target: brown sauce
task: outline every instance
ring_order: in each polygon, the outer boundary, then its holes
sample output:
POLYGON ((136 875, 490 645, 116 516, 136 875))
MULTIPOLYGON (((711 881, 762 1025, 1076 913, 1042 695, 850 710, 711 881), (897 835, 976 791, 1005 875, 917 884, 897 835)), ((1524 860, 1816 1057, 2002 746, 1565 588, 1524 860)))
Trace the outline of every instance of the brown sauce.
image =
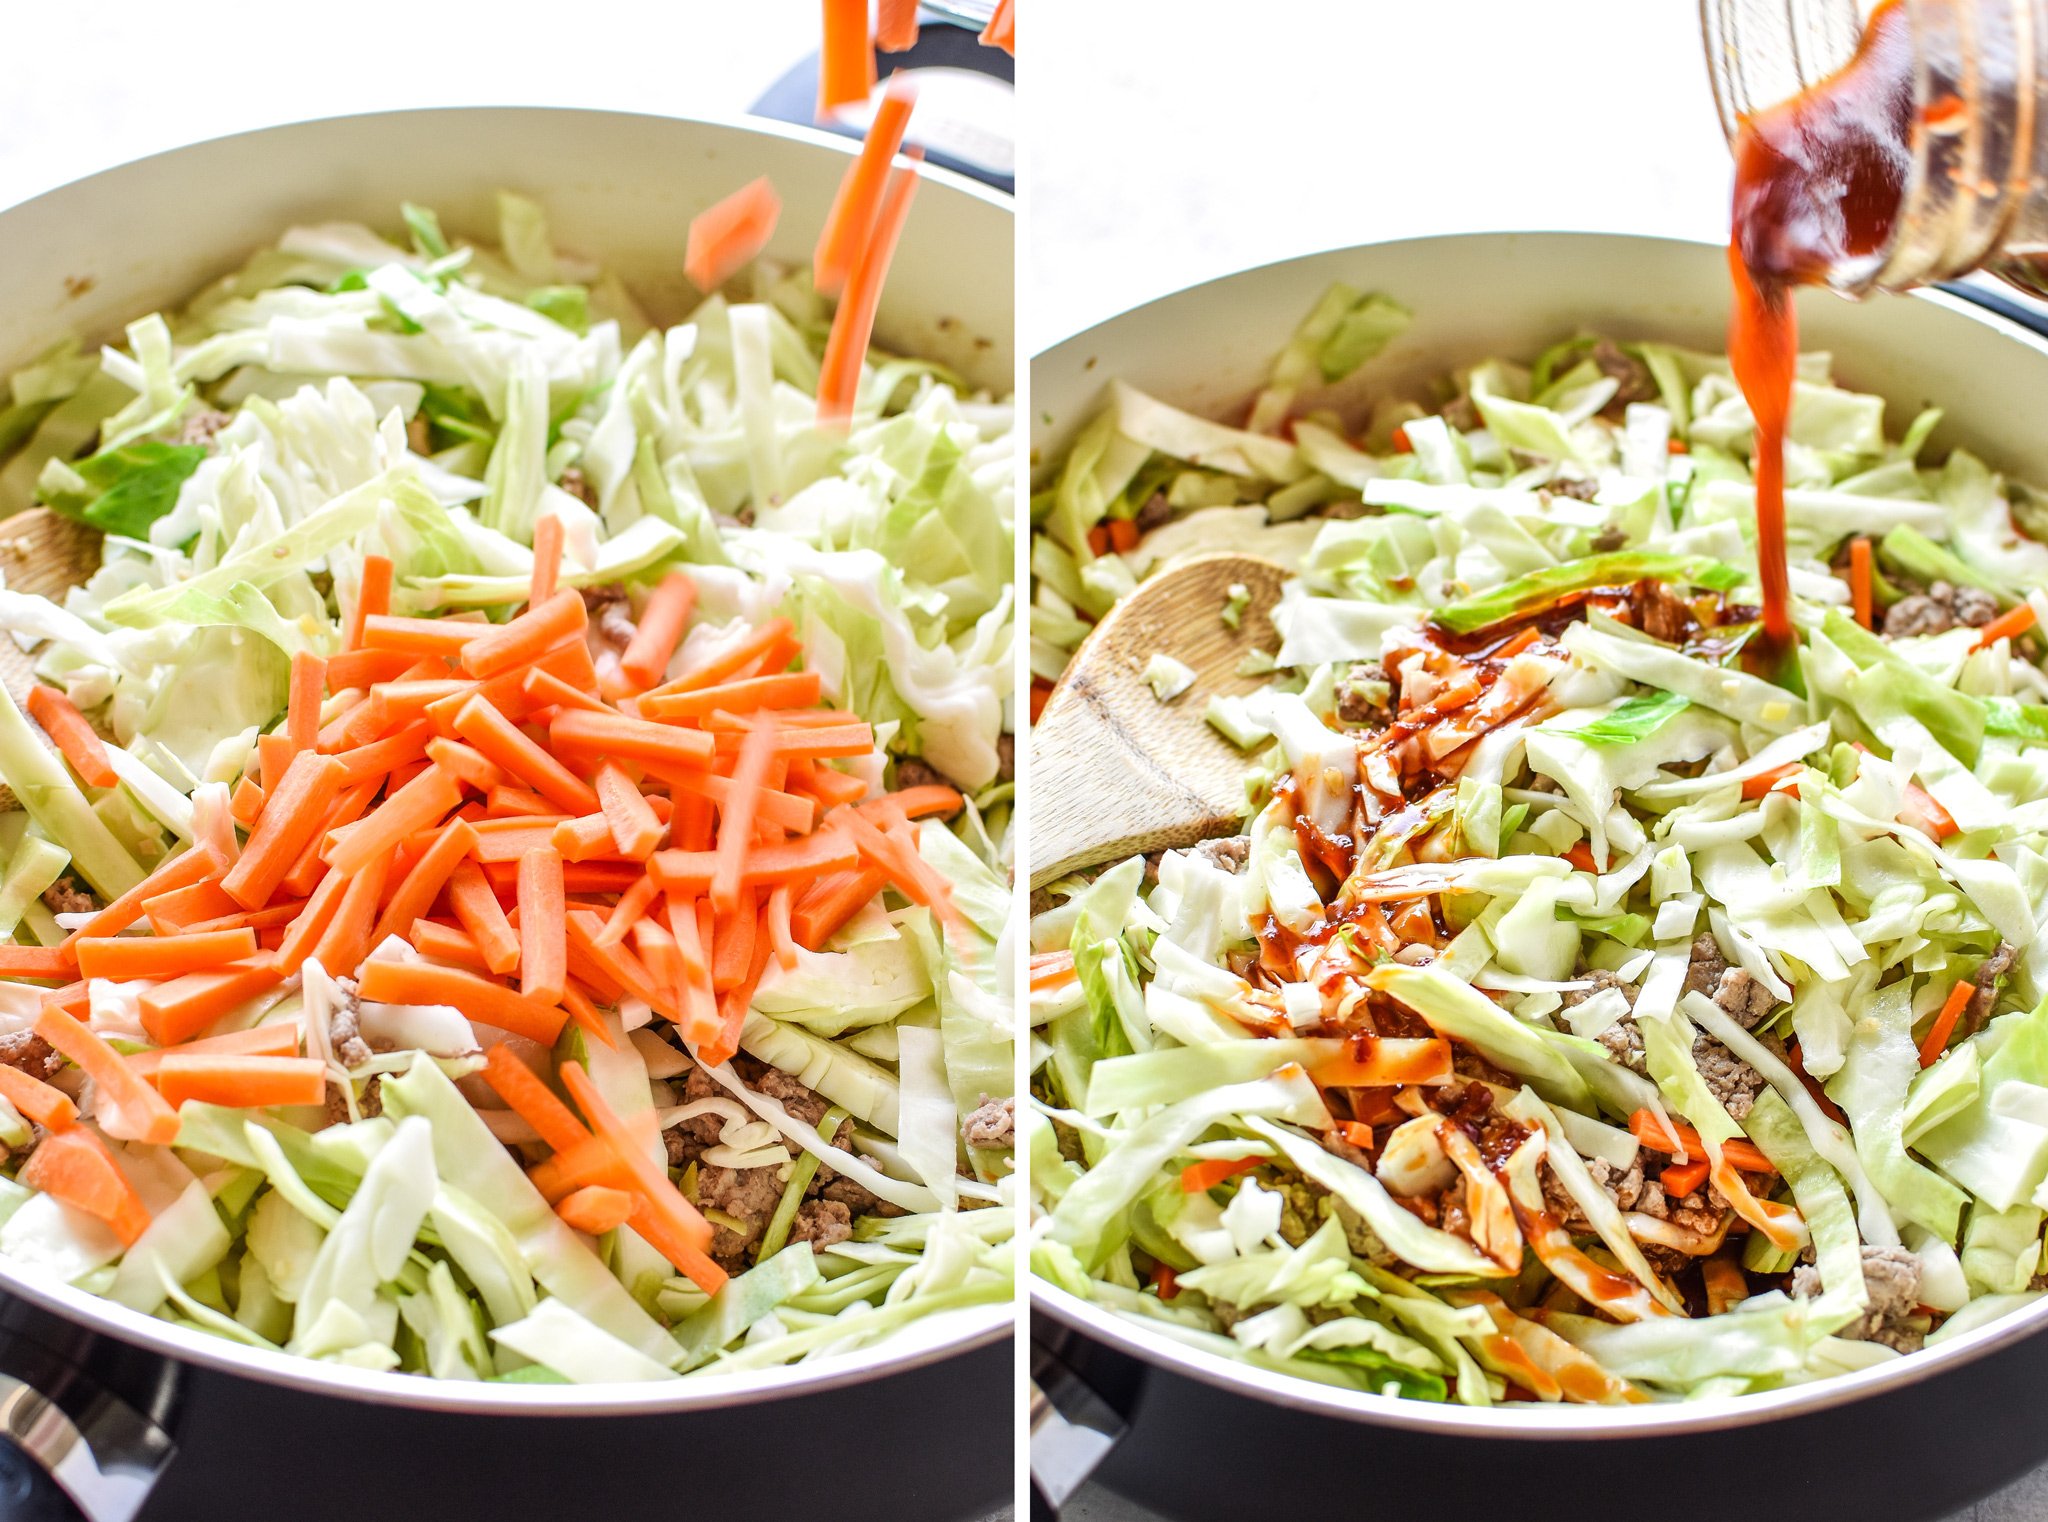
POLYGON ((1765 655, 1785 653, 1792 641, 1784 535, 1783 446, 1797 357, 1797 323, 1789 292, 1795 285, 1821 283, 1839 270, 1879 255, 1889 242, 1906 187, 1913 127, 1913 60, 1909 17, 1901 0, 1883 0, 1870 17, 1855 55, 1843 69, 1786 102, 1745 119, 1735 148, 1736 174, 1729 258, 1734 294, 1728 341, 1731 367, 1755 418, 1754 466, 1765 655))

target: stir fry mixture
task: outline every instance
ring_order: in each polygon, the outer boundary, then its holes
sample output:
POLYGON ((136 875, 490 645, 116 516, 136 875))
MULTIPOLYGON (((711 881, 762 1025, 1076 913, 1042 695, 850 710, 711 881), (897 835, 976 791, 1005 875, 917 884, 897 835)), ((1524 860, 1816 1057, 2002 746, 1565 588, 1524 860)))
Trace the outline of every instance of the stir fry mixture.
POLYGON ((538 206, 503 195, 498 247, 451 242, 431 212, 407 206, 404 243, 352 224, 298 227, 178 312, 133 322, 121 348, 60 347, 16 375, 0 427, 0 503, 50 508, 6 525, 0 615, 16 667, 0 700, 0 1136, 0 1253, 15 1267, 241 1343, 359 1367, 461 1379, 597 1383, 770 1366, 863 1345, 923 1317, 1009 1297, 1011 1029, 1002 951, 1009 914, 1012 412, 936 365, 868 351, 875 295, 915 180, 886 164, 834 213, 841 253, 830 281, 758 261, 778 207, 762 181, 698 220, 687 265, 710 295, 681 326, 658 328, 616 279, 554 247, 538 206))
POLYGON ((1033 904, 1032 1266, 1041 1276, 1187 1344, 1308 1379, 1425 1400, 1626 1402, 1760 1391, 1882 1363, 1981 1326, 2040 1295, 2048 1169, 2048 1016, 2039 946, 2048 893, 2048 695, 2038 621, 2048 610, 2048 504, 1959 449, 1931 450, 1935 411, 1889 437, 1882 400, 1834 385, 1825 354, 1802 357, 1785 449, 1795 647, 1787 661, 1758 661, 1750 417, 1720 355, 1576 336, 1522 365, 1494 359, 1457 374, 1431 410, 1382 398, 1363 423, 1311 405, 1403 323, 1394 302, 1336 289, 1299 330, 1242 430, 1199 419, 1121 386, 1034 501, 1033 671, 1050 682, 1092 619, 1155 567, 1199 549, 1253 550, 1294 570, 1251 671, 1271 679, 1246 698, 1173 690, 1247 753, 1243 833, 1059 883, 1033 904))

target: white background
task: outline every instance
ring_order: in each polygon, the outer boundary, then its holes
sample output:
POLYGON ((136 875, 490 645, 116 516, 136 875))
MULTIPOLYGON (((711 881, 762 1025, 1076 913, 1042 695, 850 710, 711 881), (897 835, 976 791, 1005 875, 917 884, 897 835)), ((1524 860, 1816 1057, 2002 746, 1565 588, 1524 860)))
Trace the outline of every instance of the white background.
POLYGON ((538 104, 714 116, 739 115, 789 67, 816 48, 818 0, 495 0, 350 0, 341 4, 310 0, 0 0, 6 31, 0 71, 0 206, 13 203, 101 168, 179 144, 287 121, 383 109, 460 105, 538 104))
POLYGON ((1028 354, 1148 298, 1229 271, 1323 248, 1422 234, 1501 229, 1591 229, 1724 239, 1732 168, 1709 91, 1694 0, 1041 0, 1025 22, 1022 116, 1029 187, 1023 351, 1028 354))

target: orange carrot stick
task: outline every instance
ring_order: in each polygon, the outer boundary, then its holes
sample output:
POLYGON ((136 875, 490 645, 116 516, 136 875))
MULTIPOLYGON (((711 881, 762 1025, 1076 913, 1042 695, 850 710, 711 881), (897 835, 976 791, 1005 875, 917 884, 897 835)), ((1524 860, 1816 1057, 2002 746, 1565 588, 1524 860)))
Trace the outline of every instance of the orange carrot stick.
POLYGON ((493 974, 506 974, 519 965, 520 943, 512 929, 495 892, 479 867, 473 861, 463 861, 455 867, 447 883, 447 898, 453 910, 493 974))
POLYGON ((786 970, 794 970, 799 963, 798 949, 792 934, 791 917, 791 885, 784 883, 776 886, 768 895, 763 913, 764 933, 768 936, 776 961, 786 970))
MULTIPOLYGON (((506 868, 505 879, 509 883, 517 877, 514 867, 518 859, 529 851, 553 847, 555 829, 563 820, 562 816, 542 817, 515 816, 504 820, 480 820, 473 823, 478 842, 471 852, 471 859, 484 866, 506 868)), ((499 879, 492 877, 495 886, 499 879)))
POLYGON ((652 876, 644 876, 622 895, 600 933, 595 938, 598 946, 613 946, 622 943, 633 925, 646 910, 659 890, 652 876))
POLYGON ((290 1057, 299 1054, 299 1022, 281 1020, 214 1036, 195 1039, 173 1047, 153 1049, 129 1054, 126 1059, 129 1067, 146 1080, 153 1081, 164 1057, 174 1054, 189 1055, 228 1055, 290 1057))
POLYGON ((595 785, 611 837, 621 854, 642 861, 658 847, 664 833, 662 825, 634 780, 618 764, 607 762, 597 770, 595 785))
POLYGON ((922 784, 885 794, 860 806, 860 811, 871 819, 879 821, 890 814, 908 821, 931 816, 944 816, 959 812, 965 806, 961 794, 953 788, 940 784, 922 784))
POLYGON ((1981 650, 1987 648, 2002 638, 2015 639, 2035 626, 2036 614, 2031 604, 2023 602, 1999 615, 1983 626, 1973 649, 1981 650))
POLYGON ((489 1050, 483 1071, 484 1079, 514 1112, 529 1123, 549 1147, 557 1153, 569 1153, 591 1138, 591 1133, 564 1102, 508 1047, 500 1043, 489 1050))
POLYGON ((324 1101, 327 1081, 326 1064, 317 1058, 173 1052, 167 1053, 157 1066, 156 1086, 166 1102, 174 1107, 190 1100, 230 1107, 253 1108, 318 1105, 324 1101))
POLYGON ((336 758, 343 768, 343 786, 355 786, 384 777, 425 757, 435 737, 432 724, 422 721, 375 741, 339 753, 336 758))
MULTIPOLYGON (((893 76, 865 136, 861 152, 846 170, 814 252, 813 284, 821 296, 839 297, 859 254, 871 238, 892 161, 900 148, 915 99, 915 88, 906 74, 893 76)), ((898 8, 909 11, 911 39, 915 40, 915 0, 898 8)), ((885 17, 892 0, 884 0, 885 17)))
POLYGON ((0 977, 42 979, 68 979, 76 974, 76 958, 69 941, 57 946, 48 947, 0 944, 0 977))
POLYGON ((574 1023, 587 1035, 609 1048, 617 1049, 617 1043, 592 1001, 582 988, 572 980, 566 980, 562 1003, 574 1023))
POLYGON ((333 976, 350 976, 373 948, 371 937, 392 858, 388 853, 373 858, 352 874, 337 874, 347 876, 347 885, 335 912, 315 946, 311 957, 333 976))
POLYGON ((546 513, 536 521, 532 544, 533 568, 529 594, 529 608, 537 608, 554 594, 559 577, 564 547, 564 526, 561 519, 552 513, 546 513))
POLYGON ((438 826, 462 801, 462 784, 451 774, 431 764, 359 823, 329 833, 324 857, 335 870, 347 874, 359 873, 372 859, 387 858, 414 832, 438 826))
MULTIPOLYGON (((629 1127, 606 1102, 579 1062, 562 1063, 559 1075, 596 1136, 602 1139, 632 1176, 641 1200, 668 1234, 700 1256, 708 1249, 712 1234, 710 1224, 670 1182, 664 1169, 655 1163, 629 1127)), ((710 1259, 704 1258, 701 1265, 693 1261, 676 1264, 702 1288, 713 1290, 724 1278, 722 1271, 703 1272, 710 1259)))
POLYGON ((621 669, 641 688, 651 687, 662 680, 667 666, 683 636, 696 599, 696 584, 686 572, 673 571, 663 578, 649 598, 634 635, 620 658, 621 669))
MULTIPOLYGON (((616 714, 603 714, 577 710, 559 710, 549 726, 550 740, 557 750, 570 749, 593 756, 651 761, 680 766, 707 765, 715 753, 715 742, 703 733, 616 714)), ((580 814, 598 811, 594 799, 590 807, 577 810, 580 814)))
POLYGON ((485 794, 503 782, 503 770, 471 747, 451 739, 437 737, 426 744, 427 757, 454 775, 473 791, 485 794))
POLYGON ((0 1064, 0 1094, 24 1117, 47 1130, 62 1130, 75 1123, 78 1112, 75 1104, 68 1094, 17 1068, 0 1064))
POLYGON ((347 876, 330 871, 314 889, 302 913, 291 923, 275 955, 276 964, 281 976, 289 976, 299 971, 337 912, 348 885, 347 876))
POLYGON ((878 0, 874 43, 878 51, 894 53, 908 51, 917 44, 919 29, 919 0, 878 0))
POLYGON ((1873 628, 1874 577, 1871 540, 1860 536, 1851 540, 1849 546, 1849 583, 1852 596, 1852 609, 1857 622, 1866 629, 1873 628))
POLYGON ((489 1024, 547 1045, 553 1045, 568 1017, 559 1007, 549 1007, 467 971, 421 963, 373 961, 363 965, 360 982, 361 997, 376 1002, 452 1006, 474 1021, 489 1024))
POLYGON ((518 863, 519 957, 522 996, 549 1004, 561 1003, 566 984, 566 908, 562 858, 552 850, 530 851, 518 863))
MULTIPOLYGON (((861 854, 845 831, 826 829, 796 840, 756 845, 748 851, 741 875, 742 885, 771 887, 778 883, 805 881, 827 873, 851 870, 859 863, 861 854)), ((709 894, 717 864, 716 852, 663 850, 649 858, 648 870, 663 889, 679 889, 695 894, 709 894)))
POLYGON ((765 787, 768 769, 774 758, 780 730, 772 712, 765 712, 743 742, 734 772, 732 795, 720 818, 717 860, 710 897, 720 916, 731 916, 738 908, 744 862, 752 845, 760 792, 765 787))
POLYGON ((46 1004, 34 1024, 35 1033, 81 1069, 95 1083, 95 1117, 108 1136, 163 1145, 175 1140, 180 1125, 176 1114, 149 1085, 133 1073, 117 1050, 69 1013, 46 1004))
POLYGON ((888 874, 878 867, 860 866, 846 871, 817 878, 791 913, 791 934, 797 944, 814 951, 823 947, 854 915, 888 885, 888 874))
POLYGON ((560 820, 563 816, 554 804, 531 789, 501 785, 490 789, 485 796, 485 807, 491 814, 503 819, 514 816, 560 820))
POLYGON ((815 116, 818 121, 828 120, 837 107, 866 101, 875 86, 876 66, 870 43, 868 0, 823 0, 822 42, 819 61, 819 91, 815 116))
MULTIPOLYGON (((498 710, 478 696, 470 698, 456 716, 456 731, 489 760, 522 780, 575 816, 600 811, 595 791, 522 732, 498 710)), ((558 715, 557 726, 569 715, 558 715)))
POLYGON ((820 427, 850 427, 861 373, 877 315, 882 288, 919 182, 915 168, 901 168, 891 172, 870 238, 850 272, 831 327, 821 368, 817 416, 820 427))
POLYGON ((691 691, 644 699, 640 705, 641 714, 648 719, 668 721, 702 718, 718 711, 739 715, 765 709, 803 708, 819 702, 822 688, 821 674, 813 670, 785 673, 724 683, 691 691))
POLYGON ((1015 57, 1015 17, 1014 0, 999 0, 997 5, 979 39, 983 45, 999 47, 1015 57))
POLYGON ((245 774, 238 782, 230 797, 230 817, 237 823, 246 827, 252 825, 260 813, 266 798, 265 791, 252 774, 245 774))
POLYGON ((1973 980, 1966 978, 1959 980, 1949 992, 1942 1007, 1919 1047, 1919 1065, 1924 1069, 1932 1066, 1943 1054, 1961 1015, 1976 991, 1977 986, 1973 980))
POLYGON ((587 624, 587 612, 580 593, 564 589, 521 615, 470 640, 462 649, 461 665, 469 675, 481 679, 496 676, 515 668, 528 666, 541 655, 569 639, 581 636, 587 624))
POLYGON ((290 668, 288 704, 285 731, 295 751, 316 748, 320 727, 320 710, 326 678, 326 663, 320 656, 301 650, 293 656, 290 668))
POLYGON ((625 1191, 601 1185, 586 1185, 565 1196, 555 1207, 562 1220, 577 1230, 596 1237, 627 1223, 636 1208, 635 1196, 625 1191))
POLYGON ((118 780, 101 739, 65 694, 54 688, 38 684, 30 688, 26 707, 30 717, 43 727, 71 767, 88 786, 106 788, 115 786, 118 780))
POLYGON ((782 204, 770 180, 764 176, 745 185, 697 215, 691 221, 686 238, 684 273, 703 293, 712 294, 757 257, 772 238, 782 204))
POLYGON ((562 705, 601 713, 614 711, 606 703, 584 691, 579 690, 548 671, 536 667, 526 672, 521 683, 521 693, 537 705, 562 705))
POLYGON ((138 1009, 143 1030, 159 1045, 176 1045, 191 1039, 225 1015, 282 983, 284 975, 269 955, 217 970, 191 973, 160 984, 141 995, 138 1009))
POLYGON ((343 647, 346 652, 358 651, 362 646, 365 621, 370 616, 388 614, 393 580, 393 562, 384 555, 367 555, 364 560, 357 600, 350 612, 344 634, 343 647))
POLYGON ((458 657, 467 643, 489 629, 490 625, 475 620, 443 619, 372 614, 364 619, 363 644, 366 649, 403 653, 414 657, 427 656, 458 657))
POLYGON ((776 651, 788 647, 795 654, 794 626, 787 618, 777 617, 761 625, 641 700, 677 692, 695 691, 725 682, 757 661, 771 658, 776 651))
POLYGON ((252 957, 257 951, 254 931, 247 928, 161 937, 82 937, 73 944, 81 977, 121 980, 166 979, 252 957))
MULTIPOLYGON (((148 1209, 103 1142, 86 1129, 75 1127, 46 1135, 19 1170, 18 1181, 104 1221, 124 1246, 133 1246, 152 1221, 148 1209)), ((175 1135, 176 1113, 166 1110, 172 1121, 175 1135)))
POLYGON ((268 902, 301 853, 316 836, 341 785, 342 767, 331 757, 303 751, 295 756, 276 787, 234 867, 223 877, 222 887, 246 908, 256 908, 268 902))
POLYGON ((577 819, 562 820, 555 825, 550 839, 552 847, 562 860, 577 862, 600 857, 610 858, 618 854, 610 826, 605 816, 600 813, 577 819))
POLYGON ((399 679, 417 664, 417 657, 401 652, 352 649, 329 659, 327 677, 331 690, 337 694, 350 690, 365 690, 380 682, 399 679))
MULTIPOLYGON (((757 795, 756 812, 757 823, 774 825, 778 829, 797 834, 809 833, 816 821, 818 810, 815 800, 764 786, 757 795)), ((729 806, 734 795, 733 778, 713 772, 667 768, 657 765, 649 765, 649 774, 670 787, 672 793, 713 801, 723 808, 729 806)))
POLYGON ((406 933, 406 938, 422 956, 479 973, 487 973, 491 971, 475 941, 465 930, 433 920, 417 919, 406 933))

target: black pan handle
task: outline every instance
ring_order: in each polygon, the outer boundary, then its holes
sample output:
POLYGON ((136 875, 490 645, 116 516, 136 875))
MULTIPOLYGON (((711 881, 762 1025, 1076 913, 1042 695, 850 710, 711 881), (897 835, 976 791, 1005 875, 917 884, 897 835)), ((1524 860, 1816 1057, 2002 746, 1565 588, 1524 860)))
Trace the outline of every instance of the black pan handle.
POLYGON ((2035 299, 1988 288, 1983 285, 1958 281, 1940 283, 1936 288, 1952 296, 1993 312, 2041 337, 2048 338, 2048 306, 2035 299))
MULTIPOLYGON (((0 1522, 133 1522, 175 1451, 175 1444, 157 1421, 86 1373, 78 1357, 66 1356, 18 1329, 0 1327, 0 1522)), ((171 1410, 177 1371, 168 1361, 160 1360, 140 1393, 144 1404, 162 1412, 171 1410)))

